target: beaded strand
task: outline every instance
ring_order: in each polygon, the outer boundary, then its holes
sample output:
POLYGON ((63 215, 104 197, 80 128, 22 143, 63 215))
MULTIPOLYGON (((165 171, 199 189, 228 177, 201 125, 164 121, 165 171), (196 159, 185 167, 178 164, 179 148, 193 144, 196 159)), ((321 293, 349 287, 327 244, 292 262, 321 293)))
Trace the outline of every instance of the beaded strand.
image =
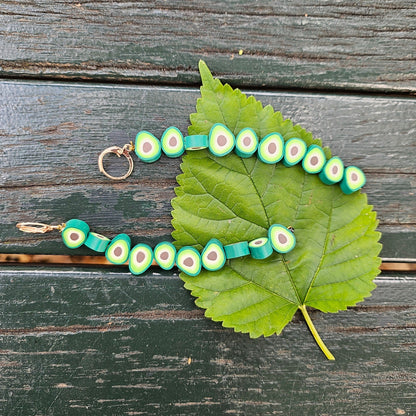
POLYGON ((135 275, 139 275, 145 272, 151 265, 154 259, 162 269, 169 270, 176 265, 180 270, 191 276, 197 276, 201 271, 202 267, 207 270, 212 271, 220 270, 228 259, 229 260, 250 255, 255 259, 264 259, 268 257, 275 251, 281 254, 290 252, 294 247, 296 243, 295 235, 291 229, 279 224, 274 224, 269 228, 267 237, 261 237, 249 242, 245 241, 224 245, 216 238, 209 240, 201 253, 193 247, 186 246, 177 251, 171 242, 160 242, 153 250, 148 244, 140 243, 131 248, 131 238, 125 234, 119 234, 111 240, 103 235, 90 231, 89 225, 84 221, 77 219, 71 219, 64 226, 62 232, 62 239, 66 246, 73 249, 84 245, 97 252, 104 253, 107 260, 114 264, 124 264, 128 259, 130 272, 135 275))
POLYGON ((147 131, 140 131, 136 136, 134 149, 136 154, 141 161, 150 163, 158 160, 163 152, 167 157, 179 157, 187 150, 196 150, 208 148, 213 155, 220 157, 225 156, 235 149, 235 153, 242 158, 247 158, 257 153, 258 159, 267 164, 277 163, 283 159, 283 164, 288 167, 301 163, 304 170, 311 174, 318 174, 322 182, 327 185, 339 183, 342 191, 346 194, 350 194, 362 188, 366 181, 365 176, 361 169, 355 166, 344 167, 342 160, 338 157, 333 157, 327 160, 323 148, 315 144, 308 146, 301 138, 291 138, 285 142, 281 134, 276 132, 271 133, 259 140, 254 130, 250 128, 243 128, 236 137, 224 124, 216 123, 212 127, 208 135, 195 135, 183 136, 179 129, 172 127, 167 128, 163 134, 160 141, 152 134, 147 131))

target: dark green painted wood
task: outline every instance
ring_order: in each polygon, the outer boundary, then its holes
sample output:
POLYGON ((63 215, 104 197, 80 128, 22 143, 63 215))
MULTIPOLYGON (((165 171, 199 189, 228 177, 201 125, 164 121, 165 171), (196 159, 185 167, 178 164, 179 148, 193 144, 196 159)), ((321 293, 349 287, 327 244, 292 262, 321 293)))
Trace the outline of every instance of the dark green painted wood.
POLYGON ((6 0, 2 2, 0 20, 0 41, 2 53, 0 59, 0 75, 11 76, 93 80, 128 81, 159 83, 198 84, 199 78, 196 70, 198 59, 203 58, 222 79, 233 81, 234 85, 261 87, 338 89, 412 92, 416 91, 415 64, 416 37, 415 9, 413 0, 385 0, 373 2, 287 0, 278 2, 267 0, 259 2, 244 0, 221 2, 211 1, 183 1, 168 2, 161 0, 150 2, 101 1, 59 2, 50 0, 39 2, 6 0))
POLYGON ((153 273, 137 278, 114 270, 2 267, 0 281, 1 318, 0 323, 0 413, 6 415, 153 415, 217 415, 224 414, 247 415, 413 415, 416 408, 415 343, 415 276, 384 276, 377 279, 378 287, 370 298, 361 305, 336 314, 311 313, 316 326, 336 357, 335 363, 326 361, 311 337, 301 316, 297 315, 280 336, 252 339, 246 335, 234 333, 203 317, 175 273, 153 273))
MULTIPOLYGON (((0 87, 0 124, 1 128, 0 173, 0 207, 3 213, 0 219, 0 252, 61 253, 68 253, 57 234, 42 236, 25 235, 14 228, 17 221, 62 222, 74 217, 79 217, 87 221, 97 231, 111 236, 124 231, 152 245, 170 237, 170 201, 174 196, 175 178, 180 172, 180 159, 163 158, 155 164, 140 163, 134 155, 136 168, 131 178, 121 183, 112 182, 98 172, 96 159, 101 150, 113 144, 123 145, 133 139, 138 130, 147 129, 159 136, 167 126, 176 125, 185 133, 189 122, 189 114, 194 111, 199 92, 195 89, 21 82, 1 82, 0 87)), ((416 100, 403 98, 325 94, 302 94, 267 92, 256 93, 256 97, 314 133, 318 137, 348 164, 356 164, 364 169, 369 179, 365 189, 370 202, 378 212, 385 248, 381 255, 391 258, 416 258, 416 214, 415 207, 416 177, 415 138, 413 134, 416 128, 416 100)), ((86 249, 76 253, 91 254, 86 249)))

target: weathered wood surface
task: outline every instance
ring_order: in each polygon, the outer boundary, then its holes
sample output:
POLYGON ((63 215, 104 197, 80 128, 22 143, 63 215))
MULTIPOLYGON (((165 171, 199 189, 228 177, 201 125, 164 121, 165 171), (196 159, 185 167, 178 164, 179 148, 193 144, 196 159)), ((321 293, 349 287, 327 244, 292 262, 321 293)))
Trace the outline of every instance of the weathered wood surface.
POLYGON ((312 313, 313 321, 336 357, 335 363, 326 361, 311 337, 302 318, 297 315, 279 337, 252 339, 204 318, 202 311, 194 306, 191 296, 183 287, 178 275, 167 273, 152 273, 139 278, 114 270, 5 267, 0 278, 1 321, 0 326, 0 413, 6 415, 196 415, 323 415, 344 416, 414 415, 416 407, 415 277, 405 275, 398 277, 383 276, 377 279, 378 287, 364 304, 336 314, 312 313))
MULTIPOLYGON (((189 114, 194 112, 199 91, 194 89, 174 88, 3 81, 0 85, 0 119, 1 133, 0 176, 0 207, 4 213, 0 219, 0 252, 54 253, 69 253, 56 233, 40 237, 20 233, 15 227, 16 222, 23 221, 63 222, 76 216, 85 220, 97 231, 110 236, 120 232, 126 232, 147 243, 153 244, 170 237, 171 230, 170 200, 174 197, 175 178, 180 172, 180 159, 163 158, 155 164, 141 164, 134 155, 136 169, 128 180, 121 182, 112 182, 99 173, 96 159, 101 150, 114 144, 122 145, 133 139, 138 130, 147 129, 159 136, 167 126, 176 125, 185 133, 189 122, 189 114)), ((416 181, 416 138, 416 101, 411 99, 374 96, 257 92, 256 96, 319 137, 348 164, 356 164, 364 168, 369 180, 365 190, 378 213, 385 246, 381 256, 389 258, 416 258, 416 216, 415 203, 416 181)), ((88 250, 80 250, 75 253, 91 254, 88 250)))
MULTIPOLYGON (((68 252, 57 234, 30 236, 17 232, 15 222, 37 220, 57 223, 76 216, 86 220, 94 229, 110 236, 123 231, 150 245, 171 236, 170 211, 180 160, 163 158, 158 163, 144 166, 137 162, 132 178, 122 183, 113 183, 97 172, 96 157, 106 146, 128 143, 140 129, 147 129, 159 136, 168 125, 176 125, 185 133, 199 93, 195 86, 200 84, 196 63, 202 57, 217 76, 247 90, 320 138, 344 161, 364 167, 368 180, 365 190, 379 215, 384 247, 381 256, 393 259, 416 259, 416 101, 409 96, 416 91, 416 10, 413 0, 384 0, 376 2, 281 1, 173 2, 41 1, 5 1, 0 6, 0 194, 0 253, 91 254, 88 249, 68 252), (398 96, 369 95, 368 91, 402 93, 398 96), (8 78, 36 78, 38 82, 4 81, 8 78), (89 81, 93 83, 40 82, 46 80, 89 81), (296 92, 258 90, 286 88, 296 92), (307 93, 306 89, 323 90, 322 94, 307 93), (100 80, 125 84, 95 83, 100 80)), ((416 415, 415 274, 381 274, 373 295, 362 304, 334 315, 310 311, 315 325, 337 360, 326 362, 301 317, 297 315, 280 336, 253 340, 204 318, 175 272, 163 272, 155 267, 143 277, 132 277, 124 267, 0 266, 0 414, 9 415, 240 415, 416 415)))
POLYGON ((161 0, 152 2, 100 1, 56 1, 50 0, 39 2, 6 0, 1 3, 0 26, 0 76, 10 76, 93 80, 138 81, 159 83, 196 84, 200 81, 196 70, 198 60, 203 57, 217 74, 239 86, 263 87, 393 91, 403 92, 416 91, 416 32, 415 5, 413 0, 385 0, 373 2, 287 0, 276 2, 272 0, 257 2, 246 0, 219 2, 211 0, 202 2, 181 0, 173 2, 161 0))

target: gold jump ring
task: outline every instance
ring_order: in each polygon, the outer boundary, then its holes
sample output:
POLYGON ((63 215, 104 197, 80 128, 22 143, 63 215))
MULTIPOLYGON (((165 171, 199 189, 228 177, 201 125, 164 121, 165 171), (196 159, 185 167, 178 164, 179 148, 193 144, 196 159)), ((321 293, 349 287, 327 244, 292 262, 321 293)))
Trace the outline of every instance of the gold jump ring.
POLYGON ((133 160, 130 155, 130 152, 134 150, 134 147, 132 143, 123 146, 122 148, 118 146, 113 146, 106 149, 100 154, 98 160, 99 171, 109 178, 113 180, 122 180, 127 178, 132 173, 133 169, 133 160), (115 154, 119 157, 124 156, 128 160, 129 166, 127 173, 119 177, 115 177, 106 172, 103 165, 103 160, 106 155, 111 153, 115 154))

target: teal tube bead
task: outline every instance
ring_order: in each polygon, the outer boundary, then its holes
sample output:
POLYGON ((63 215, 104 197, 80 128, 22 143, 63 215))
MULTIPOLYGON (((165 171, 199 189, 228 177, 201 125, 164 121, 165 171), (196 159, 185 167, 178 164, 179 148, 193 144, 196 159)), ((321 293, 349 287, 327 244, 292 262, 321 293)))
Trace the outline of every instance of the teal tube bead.
POLYGON ((104 252, 110 242, 110 239, 106 237, 94 232, 90 232, 84 244, 89 248, 97 252, 104 252))
POLYGON ((185 145, 185 149, 188 150, 199 150, 205 148, 207 148, 209 144, 208 137, 207 135, 189 135, 184 138, 185 145))
POLYGON ((224 246, 224 248, 226 255, 227 259, 232 259, 245 256, 250 254, 249 246, 247 241, 242 241, 244 242, 240 242, 224 246))
POLYGON ((249 242, 249 247, 251 255, 254 259, 264 259, 270 256, 273 252, 273 248, 269 239, 265 237, 263 238, 259 238, 249 242))

